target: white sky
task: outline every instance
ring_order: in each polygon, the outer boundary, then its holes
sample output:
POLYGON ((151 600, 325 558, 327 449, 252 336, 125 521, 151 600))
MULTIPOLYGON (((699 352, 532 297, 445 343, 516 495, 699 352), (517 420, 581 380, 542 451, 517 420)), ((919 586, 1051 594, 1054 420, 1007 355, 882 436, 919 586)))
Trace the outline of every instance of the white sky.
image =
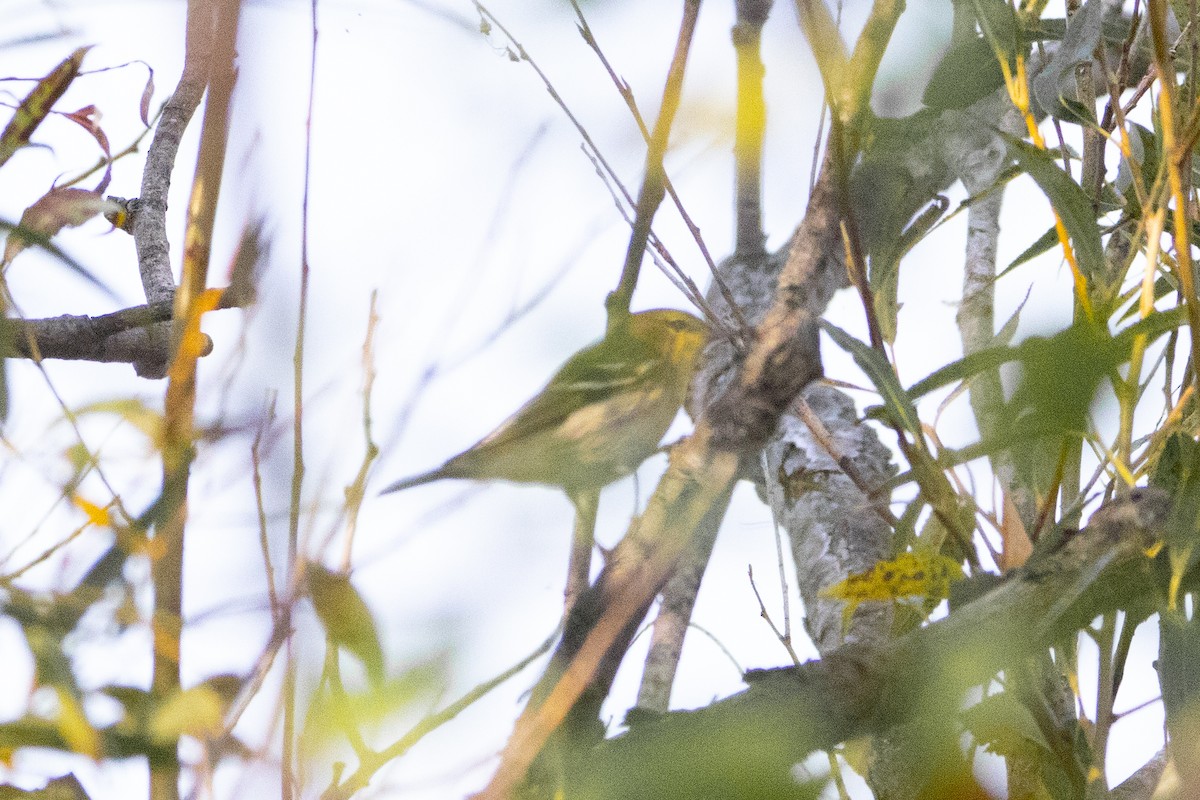
MULTIPOLYGON (((481 437, 538 389, 557 365, 603 330, 603 295, 615 285, 628 234, 571 128, 527 65, 508 61, 499 31, 484 39, 468 2, 363 0, 321 5, 310 217, 312 279, 306 378, 306 541, 323 541, 362 456, 361 351, 370 292, 380 292, 373 433, 383 449, 371 486, 436 465, 481 437), (540 303, 513 325, 506 318, 548 289, 540 303), (427 384, 421 378, 435 364, 448 368, 427 384)), ((442 669, 437 687, 371 739, 376 744, 522 658, 551 632, 559 616, 572 509, 559 492, 529 487, 444 484, 366 501, 356 541, 354 581, 373 606, 393 676, 431 659, 442 669)), ((264 213, 274 239, 257 309, 213 314, 206 325, 217 346, 201 371, 201 419, 253 426, 276 391, 279 418, 263 473, 274 553, 283 551, 290 462, 290 402, 310 30, 306 3, 267 0, 247 6, 213 282, 220 283, 240 225, 253 213, 264 213)), ((201 448, 193 483, 187 573, 188 631, 183 644, 185 681, 250 668, 268 622, 245 433, 201 448)), ((788 658, 763 621, 745 576, 748 565, 777 613, 775 547, 769 513, 745 485, 739 489, 701 593, 695 620, 738 660, 735 667, 705 635, 690 637, 673 699, 678 708, 700 705, 740 689, 740 669, 785 664, 788 658)), ((732 3, 711 2, 703 10, 668 168, 715 258, 731 251, 732 3)), ((41 76, 78 44, 95 43, 84 65, 94 68, 141 58, 156 69, 155 108, 175 85, 182 58, 183 2, 11 2, 0 5, 19 31, 45 32, 64 22, 75 36, 0 51, 0 76, 41 76)), ((0 461, 4 497, 19 499, 0 523, 4 553, 37 529, 13 561, 19 564, 80 523, 78 513, 55 505, 73 439, 41 377, 27 365, 12 365, 13 408, 0 461)), ((804 209, 820 96, 819 83, 789 3, 779 2, 764 34, 769 120, 763 205, 771 248, 784 242, 804 209)), ((489 4, 545 71, 634 192, 642 160, 641 139, 608 78, 578 35, 565 2, 500 0, 489 4)), ((458 797, 482 785, 535 673, 531 668, 431 737, 377 781, 417 797, 458 797)), ((962 217, 925 240, 906 261, 897 352, 902 379, 909 384, 959 354, 953 319, 965 229, 962 217)), ((603 49, 652 119, 678 23, 679 4, 590 3, 586 12, 603 49)), ((890 114, 910 113, 949 33, 950 1, 912 4, 879 80, 890 114)), ((13 220, 57 178, 94 163, 97 153, 85 134, 62 120, 50 120, 34 139, 54 148, 23 151, 6 168, 0 215, 13 220)), ((84 432, 131 509, 141 508, 156 492, 159 473, 145 439, 111 415, 84 419, 84 432)), ((105 312, 112 304, 48 259, 29 251, 9 271, 11 287, 28 316, 105 312)), ((1053 259, 1023 268, 1001 284, 996 318, 1004 321, 1034 284, 1021 324, 1024 332, 1056 330, 1069 316, 1070 277, 1053 259)), ((113 149, 123 148, 140 129, 136 110, 146 70, 137 66, 80 79, 59 108, 99 104, 113 149)), ((158 409, 165 384, 137 380, 128 366, 51 363, 47 371, 69 406, 131 395, 158 409)), ((62 236, 62 243, 132 305, 141 301, 131 238, 95 222, 62 236)), ((85 685, 146 682, 150 671, 146 634, 136 630, 117 639, 80 643, 78 660, 85 685)), ((1010 189, 1000 263, 1007 264, 1046 228, 1048 205, 1028 184, 1010 189)), ((659 458, 604 494, 599 539, 611 545, 663 466, 659 458)), ((1111 777, 1118 780, 1157 750, 1162 713, 1154 708, 1118 725, 1138 729, 1114 741, 1111 777)), ((142 796, 144 775, 136 762, 102 767, 70 762, 94 798, 142 796)), ((104 534, 88 534, 71 553, 34 576, 45 585, 65 584, 108 544, 104 534)), ((704 265, 677 216, 665 207, 655 226, 678 260, 704 285, 704 265)), ((1129 708, 1158 691, 1149 662, 1158 645, 1139 638, 1139 654, 1116 708, 1129 708)), ((275 773, 232 766, 219 772, 218 797, 246 796, 274 785, 275 773)), ((63 759, 24 753, 0 777, 31 787, 66 769, 63 759)), ((0 713, 21 713, 31 668, 20 659, 7 659, 0 713)), ((635 693, 645 638, 633 649, 607 711, 618 720, 635 693)), ((180 156, 170 230, 180 234, 199 120, 180 156)), ((648 266, 634 306, 684 306, 683 298, 648 266)), ((968 407, 960 400, 943 415, 938 428, 948 446, 973 439, 968 407)), ((310 686, 321 656, 320 631, 309 617, 298 636, 310 686)), ((110 193, 136 197, 142 164, 138 156, 117 164, 110 193)), ((850 331, 863 332, 857 298, 843 291, 829 316, 850 331)), ((826 370, 831 377, 865 383, 846 357, 826 342, 826 370)), ((251 708, 246 729, 251 744, 272 709, 269 700, 251 708)), ((329 780, 327 762, 308 775, 311 796, 329 780)), ((0 627, 5 652, 21 646, 12 625, 0 627)), ((89 500, 106 501, 101 484, 88 480, 89 500)), ((845 14, 852 21, 867 5, 851 1, 845 14)), ((921 408, 931 421, 940 396, 921 408)), ((324 554, 336 565, 341 543, 324 554)))

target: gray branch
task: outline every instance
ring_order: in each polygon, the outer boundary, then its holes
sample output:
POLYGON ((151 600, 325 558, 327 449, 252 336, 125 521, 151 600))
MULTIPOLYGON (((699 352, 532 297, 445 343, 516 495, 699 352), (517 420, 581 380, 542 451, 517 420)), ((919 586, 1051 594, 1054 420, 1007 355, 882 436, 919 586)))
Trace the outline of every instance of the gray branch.
POLYGON ((748 690, 694 712, 676 712, 634 726, 628 734, 601 744, 590 758, 583 797, 629 796, 624 790, 669 785, 676 796, 735 796, 737 786, 787 785, 791 766, 815 750, 828 749, 849 738, 884 732, 893 726, 918 719, 933 721, 952 719, 960 707, 964 691, 989 681, 996 673, 1050 647, 1097 616, 1140 600, 1149 589, 1151 561, 1145 556, 1170 512, 1170 497, 1159 489, 1142 489, 1099 510, 1087 528, 1041 560, 1015 572, 1006 581, 937 622, 884 644, 849 643, 815 661, 793 668, 754 671, 746 675, 748 690))

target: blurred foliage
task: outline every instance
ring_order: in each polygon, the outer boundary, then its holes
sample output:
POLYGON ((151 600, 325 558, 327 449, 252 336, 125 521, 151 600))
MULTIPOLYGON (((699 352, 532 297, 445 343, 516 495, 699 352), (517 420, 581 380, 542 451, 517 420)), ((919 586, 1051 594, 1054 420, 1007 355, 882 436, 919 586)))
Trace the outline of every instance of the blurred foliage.
MULTIPOLYGON (((829 778, 797 780, 794 765, 815 749, 835 747, 850 734, 879 734, 855 764, 878 786, 895 777, 897 763, 920 797, 985 797, 972 772, 975 746, 1032 768, 1030 796, 1077 797, 1101 769, 1114 709, 1100 707, 1091 721, 1078 718, 1080 631, 1093 638, 1105 662, 1089 694, 1110 698, 1120 688, 1135 623, 1158 614, 1162 697, 1172 740, 1192 742, 1200 731, 1200 641, 1194 609, 1200 526, 1200 421, 1186 335, 1192 282, 1180 250, 1187 236, 1200 241, 1200 222, 1177 231, 1171 213, 1200 176, 1193 150, 1200 124, 1189 116, 1170 119, 1161 100, 1138 123, 1104 113, 1105 88, 1087 98, 1082 77, 1098 50, 1126 72, 1123 99, 1146 72, 1151 48, 1097 0, 1082 2, 1069 20, 1043 18, 1046 3, 964 0, 954 4, 955 34, 923 93, 926 109, 905 119, 870 119, 845 139, 862 145, 848 156, 843 199, 862 228, 839 231, 869 263, 861 299, 872 330, 867 342, 828 321, 822 330, 852 358, 879 400, 865 418, 894 430, 909 468, 873 499, 904 501, 892 558, 832 586, 825 595, 845 602, 846 619, 865 602, 901 605, 890 631, 912 650, 853 651, 817 702, 799 702, 796 674, 750 675, 747 695, 696 711, 677 726, 634 720, 628 733, 596 747, 629 754, 618 770, 602 759, 553 786, 527 785, 531 797, 569 790, 568 797, 812 798, 824 791, 829 778), (906 389, 900 375, 902 333, 925 324, 901 314, 901 282, 913 244, 977 200, 951 211, 942 193, 957 176, 944 160, 912 167, 923 145, 973 104, 1000 92, 1032 99, 1031 121, 1049 116, 1074 139, 1105 129, 1100 148, 1122 145, 1118 170, 1092 187, 1081 183, 1096 151, 1003 138, 1004 166, 988 193, 1020 180, 1038 186, 1054 213, 1013 234, 1026 249, 995 278, 1010 282, 1035 258, 1060 258, 1074 279, 1074 293, 1054 298, 1072 321, 1056 333, 1018 336, 1019 308, 988 345, 953 360, 906 389), (1103 493, 1118 510, 1147 474, 1176 501, 1143 558, 1074 563, 1081 535, 1105 536, 1102 524, 1078 534, 1066 521, 1103 493), (958 397, 1008 369, 1009 392, 978 413, 979 429, 997 432, 956 449, 943 446, 925 401, 937 390, 958 397), (983 543, 1006 525, 1041 539, 1028 564, 1001 577, 985 571, 990 563, 1017 564, 983 543), (957 650, 938 639, 939 632, 995 606, 1029 616, 985 618, 957 650), (993 493, 962 466, 985 459, 999 480, 993 493), (1037 606, 1000 605, 1013 586, 1029 589, 1037 606), (928 621, 942 600, 957 592, 948 620, 928 621), (1115 425, 1091 413, 1100 401, 1119 408, 1115 425), (1053 53, 1036 76, 1026 74, 1036 52, 1053 53), (897 664, 895 675, 874 673, 885 655, 897 664), (1085 448, 1095 457, 1094 477, 1083 470, 1085 448), (959 589, 964 561, 975 574, 959 589)), ((300 553, 306 580, 297 587, 275 580, 267 600, 274 629, 250 674, 215 675, 167 694, 124 684, 89 685, 77 660, 80 642, 151 624, 144 609, 147 578, 163 547, 148 533, 155 523, 185 509, 183 494, 154 502, 137 520, 115 497, 110 503, 79 493, 100 459, 80 442, 63 451, 63 503, 80 522, 45 553, 0 576, 0 614, 17 626, 34 672, 23 711, 0 724, 0 752, 8 762, 18 749, 45 748, 94 760, 144 758, 153 765, 177 765, 180 738, 200 743, 209 762, 252 755, 230 729, 293 629, 293 610, 306 596, 328 644, 321 675, 296 701, 304 767, 334 760, 330 796, 363 788, 380 769, 520 669, 485 683, 435 713, 426 711, 447 678, 443 655, 389 659, 371 604, 351 579, 352 564, 337 572, 322 565, 323 552, 300 553), (104 547, 84 576, 53 590, 25 586, 26 571, 66 557, 80 539, 104 547), (389 732, 402 717, 412 724, 400 737, 389 732), (342 655, 355 671, 343 680, 342 655), (103 701, 112 718, 91 712, 103 701), (360 771, 347 778, 349 754, 360 771)), ((29 246, 41 247, 98 287, 101 282, 53 243, 61 231, 116 208, 103 196, 114 157, 95 106, 64 110, 54 106, 85 72, 86 46, 70 53, 21 97, 0 137, 0 167, 29 145, 50 113, 60 113, 91 136, 104 165, 60 187, 55 175, 17 223, 4 220, 6 268, 29 246), (72 185, 103 169, 93 189, 72 185)), ((156 406, 119 397, 76 408, 64 422, 73 426, 110 415, 121 421, 120 432, 160 468, 164 420, 156 406)), ((85 798, 72 775, 34 791, 0 787, 0 797, 85 798)), ((1184 746, 1172 755, 1184 780, 1200 782, 1200 754, 1184 746)), ((1189 113, 1200 90, 1190 72, 1170 76, 1189 113)), ((1182 20, 1178 53, 1195 47, 1200 20, 1182 20)), ((14 354, 13 325, 0 324, 0 358, 14 354)), ((612 385, 589 374, 574 390, 612 392, 612 385)), ((344 510, 356 515, 368 463, 344 510)), ((150 81, 139 104, 142 123, 149 126, 150 81)), ((8 388, 0 381, 0 417, 8 410, 8 388)), ((256 439, 253 487, 261 491, 256 439)), ((587 13, 611 10, 585 1, 587 13)), ((1196 13, 1177 1, 1176 15, 1196 13)))

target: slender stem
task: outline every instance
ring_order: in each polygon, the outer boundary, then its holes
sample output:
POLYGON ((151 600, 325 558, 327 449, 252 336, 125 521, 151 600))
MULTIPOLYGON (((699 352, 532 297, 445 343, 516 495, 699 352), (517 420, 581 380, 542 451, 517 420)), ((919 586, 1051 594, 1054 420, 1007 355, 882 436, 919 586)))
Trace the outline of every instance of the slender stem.
POLYGON ((564 618, 568 615, 578 596, 589 586, 591 564, 594 547, 594 534, 600 493, 596 490, 586 490, 569 493, 569 497, 575 509, 575 518, 573 536, 564 595, 564 618))
POLYGON ((1114 671, 1114 646, 1116 622, 1116 613, 1110 613, 1103 616, 1100 630, 1093 633, 1099 652, 1099 672, 1097 680, 1097 705, 1092 748, 1092 764, 1089 773, 1087 797, 1102 797, 1107 786, 1106 769, 1107 748, 1112 725, 1115 720, 1113 713, 1113 705, 1115 698, 1114 671))
POLYGON ((684 11, 674 55, 668 73, 659 115, 651 135, 646 157, 644 178, 637 202, 633 228, 619 284, 606 300, 609 313, 609 330, 624 324, 640 271, 641 262, 650 236, 653 218, 665 195, 664 163, 670 132, 680 101, 687 60, 698 19, 700 0, 684 0, 684 11))
POLYGON ((1173 203, 1173 225, 1172 232, 1175 256, 1175 275, 1179 285, 1179 293, 1188 315, 1192 346, 1191 361, 1193 372, 1189 382, 1200 382, 1200 298, 1197 297, 1191 256, 1188 191, 1180 161, 1188 154, 1180 152, 1176 144, 1176 123, 1175 70, 1167 42, 1166 18, 1167 10, 1166 0, 1148 0, 1148 14, 1154 47, 1155 64, 1158 75, 1166 77, 1160 83, 1159 101, 1163 148, 1173 203))
MULTIPOLYGON (((303 449, 304 438, 303 421, 303 376, 310 269, 309 258, 309 206, 311 182, 312 128, 315 99, 315 77, 317 65, 318 23, 318 1, 311 0, 311 47, 309 87, 305 134, 304 182, 301 212, 301 241, 299 293, 293 359, 293 465, 291 483, 287 548, 288 570, 296 570, 299 556, 299 523, 305 467, 303 449)), ((283 718, 281 767, 282 799, 292 800, 298 793, 294 760, 295 724, 296 661, 292 641, 289 637, 283 689, 283 718)))
MULTIPOLYGON (((745 336, 749 327, 704 240, 699 227, 693 220, 679 196, 670 178, 664 173, 664 183, 666 191, 692 236, 713 278, 713 284, 721 293, 745 336)), ((629 85, 618 76, 597 41, 577 0, 570 0, 577 15, 580 33, 588 45, 598 57, 628 108, 644 140, 649 143, 651 136, 629 85)), ((664 269, 664 273, 674 281, 677 277, 687 284, 681 288, 685 295, 710 317, 710 322, 720 324, 699 291, 690 284, 690 279, 672 262, 677 275, 673 275, 664 269)), ((661 241, 652 230, 650 240, 651 247, 657 250, 666 250, 661 241)), ((752 3, 770 5, 773 0, 752 0, 752 3)), ((627 202, 632 206, 632 201, 622 185, 621 190, 627 202)), ((595 152, 595 146, 585 132, 581 132, 595 152)), ((618 206, 628 221, 628 215, 618 201, 618 206)), ((609 170, 608 179, 616 180, 609 170)), ((607 163, 603 163, 597 166, 602 166, 607 170, 607 163)), ((561 98, 556 96, 556 100, 561 104, 561 98)), ((662 262, 657 263, 663 269, 662 262)))
POLYGON ((763 89, 765 70, 760 53, 762 28, 772 5, 771 0, 741 0, 736 3, 737 21, 731 32, 737 59, 737 113, 734 148, 735 160, 735 258, 760 258, 765 254, 761 204, 761 163, 766 121, 766 111, 763 89))

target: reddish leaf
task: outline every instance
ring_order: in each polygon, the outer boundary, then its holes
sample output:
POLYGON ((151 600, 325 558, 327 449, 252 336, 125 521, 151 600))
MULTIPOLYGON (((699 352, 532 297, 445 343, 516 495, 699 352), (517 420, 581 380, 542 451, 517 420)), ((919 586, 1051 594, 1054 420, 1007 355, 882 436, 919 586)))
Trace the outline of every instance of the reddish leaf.
POLYGON ((84 128, 95 138, 103 153, 108 165, 104 175, 94 191, 99 194, 106 190, 111 180, 111 152, 109 142, 106 135, 98 123, 102 115, 94 104, 80 109, 74 112, 62 114, 67 118, 84 128))
POLYGON ((150 103, 153 96, 155 87, 154 82, 154 73, 153 68, 146 65, 149 72, 147 81, 141 97, 139 109, 140 113, 140 117, 144 125, 149 127, 149 119, 148 115, 150 103))
POLYGON ((0 264, 9 265, 15 256, 30 244, 52 238, 64 227, 80 225, 101 213, 119 208, 117 204, 101 197, 100 193, 89 190, 68 187, 52 189, 22 213, 19 229, 11 231, 6 244, 3 258, 0 264))
POLYGON ((0 165, 4 164, 17 150, 28 144, 32 134, 49 113, 53 105, 65 92, 78 73, 84 56, 91 47, 83 47, 77 49, 39 82, 33 90, 22 102, 0 137, 0 165))
POLYGON ((94 104, 70 113, 63 113, 65 117, 80 125, 94 137, 101 148, 106 158, 111 158, 111 152, 109 142, 105 134, 99 125, 101 114, 94 104))

